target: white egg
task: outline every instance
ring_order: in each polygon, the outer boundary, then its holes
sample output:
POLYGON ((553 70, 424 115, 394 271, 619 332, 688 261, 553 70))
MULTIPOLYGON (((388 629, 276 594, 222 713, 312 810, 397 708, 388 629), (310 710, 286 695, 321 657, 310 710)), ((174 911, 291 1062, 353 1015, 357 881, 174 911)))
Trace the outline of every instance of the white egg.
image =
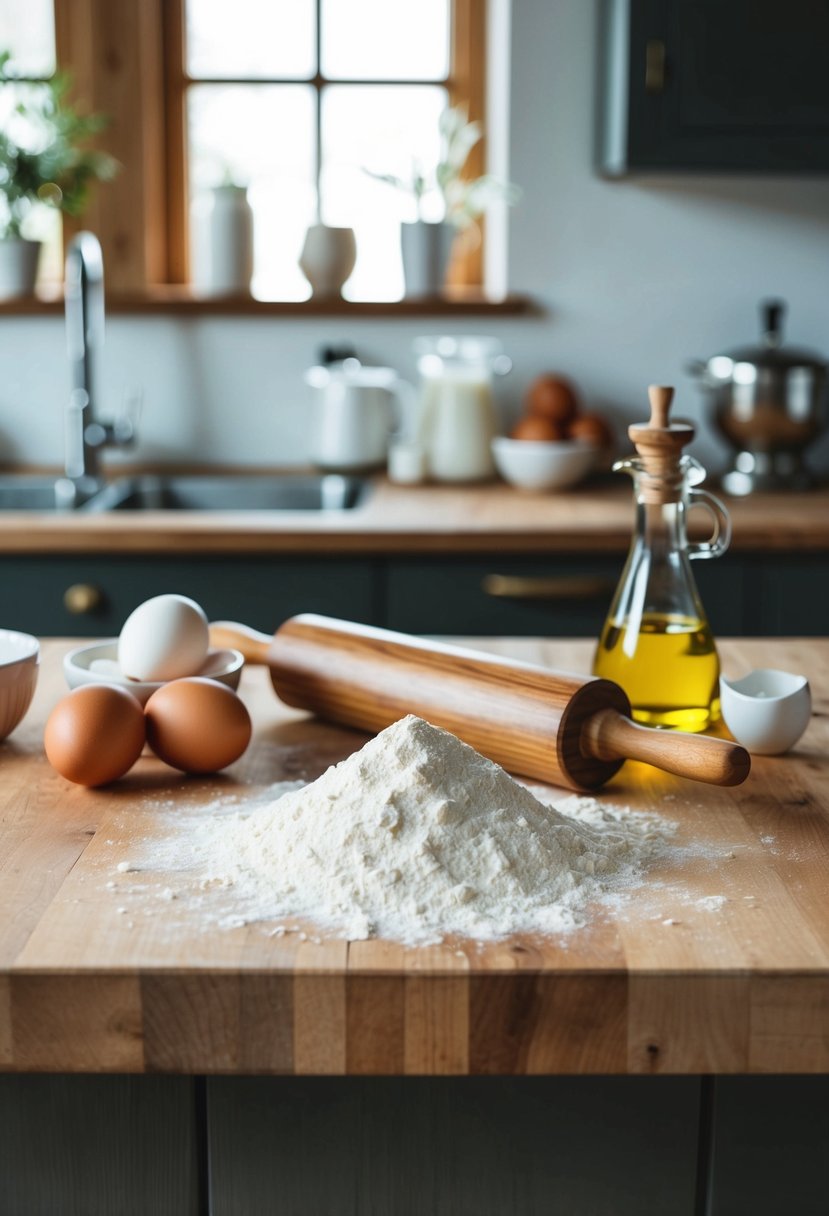
POLYGON ((201 607, 189 598, 174 593, 154 597, 139 605, 128 617, 122 629, 118 644, 118 662, 124 676, 141 681, 167 681, 197 674, 206 659, 209 641, 207 617, 201 607))

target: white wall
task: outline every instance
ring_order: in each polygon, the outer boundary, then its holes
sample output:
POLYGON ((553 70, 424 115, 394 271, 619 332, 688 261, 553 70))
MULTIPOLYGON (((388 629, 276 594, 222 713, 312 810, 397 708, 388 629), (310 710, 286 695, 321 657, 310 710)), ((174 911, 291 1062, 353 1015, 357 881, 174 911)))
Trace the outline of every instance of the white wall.
MULTIPOLYGON (((605 182, 592 171, 595 75, 595 4, 590 0, 513 0, 511 140, 511 176, 524 187, 524 199, 511 221, 509 281, 513 290, 536 296, 548 313, 540 318, 456 322, 446 328, 453 332, 487 332, 500 336, 517 366, 499 389, 507 412, 514 409, 529 378, 543 370, 558 369, 574 377, 591 403, 610 411, 619 422, 643 415, 645 386, 652 381, 677 383, 680 412, 701 418, 701 401, 682 367, 687 359, 755 340, 758 300, 778 294, 790 302, 790 339, 829 354, 829 180, 699 177, 605 182)), ((413 376, 410 343, 415 334, 434 331, 435 321, 234 319, 110 318, 103 381, 108 408, 118 408, 125 386, 142 383, 145 397, 140 458, 299 463, 306 457, 309 397, 300 377, 322 343, 352 341, 367 358, 390 363, 413 376)), ((57 318, 3 318, 0 327, 0 457, 59 463, 62 457, 62 408, 68 391, 62 325, 57 318)), ((722 462, 722 449, 703 419, 695 452, 712 465, 722 462)), ((815 450, 819 464, 829 468, 829 437, 815 450)))

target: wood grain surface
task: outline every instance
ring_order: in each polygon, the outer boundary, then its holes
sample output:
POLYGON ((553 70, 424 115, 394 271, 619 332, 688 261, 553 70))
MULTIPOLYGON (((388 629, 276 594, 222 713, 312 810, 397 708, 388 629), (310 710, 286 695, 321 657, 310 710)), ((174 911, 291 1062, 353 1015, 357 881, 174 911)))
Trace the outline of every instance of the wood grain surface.
MULTIPOLYGON (((393 554, 550 554, 623 553, 629 547, 634 509, 629 483, 623 478, 579 486, 562 493, 521 493, 500 482, 472 487, 436 486, 398 487, 379 477, 363 504, 345 512, 115 512, 97 515, 3 513, 0 528, 0 553, 192 553, 393 554)), ((727 499, 733 522, 732 550, 739 552, 825 551, 829 546, 829 489, 777 496, 756 494, 743 500, 727 499)), ((690 528, 711 529, 705 513, 690 513, 690 528)))
MULTIPOLYGON (((192 816, 221 796, 254 793, 278 780, 311 778, 362 745, 367 736, 311 720, 277 703, 265 670, 245 671, 242 686, 257 728, 248 756, 223 777, 184 779, 148 756, 118 785, 96 792, 70 786, 49 768, 41 752, 42 726, 49 708, 64 691, 59 662, 65 643, 47 642, 35 705, 24 723, 0 749, 0 1067, 11 1071, 321 1074, 814 1073, 829 1072, 829 728, 829 640, 724 643, 724 668, 734 676, 761 665, 809 673, 816 715, 797 749, 784 758, 757 757, 749 781, 734 790, 707 788, 628 762, 600 795, 610 805, 660 813, 678 824, 676 841, 689 855, 660 864, 621 908, 598 908, 586 927, 561 938, 516 938, 480 947, 462 940, 420 950, 376 940, 352 943, 296 933, 272 936, 266 923, 218 928, 185 900, 167 902, 163 894, 181 878, 159 866, 137 876, 117 869, 162 837, 171 815, 192 816)), ((482 642, 494 652, 586 671, 591 643, 482 642)))

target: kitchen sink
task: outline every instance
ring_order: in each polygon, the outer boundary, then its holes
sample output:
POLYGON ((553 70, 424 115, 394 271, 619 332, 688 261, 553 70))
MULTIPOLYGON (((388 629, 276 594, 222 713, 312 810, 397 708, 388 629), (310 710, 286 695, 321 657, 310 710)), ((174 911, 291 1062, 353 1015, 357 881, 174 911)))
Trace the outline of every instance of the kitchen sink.
POLYGON ((75 491, 72 481, 54 476, 17 474, 0 475, 0 511, 24 511, 47 512, 78 510, 88 511, 92 509, 90 500, 75 507, 75 491))
POLYGON ((368 488, 366 480, 334 474, 308 475, 280 474, 271 476, 253 475, 144 475, 119 478, 76 506, 73 483, 65 478, 15 474, 0 476, 0 511, 12 511, 100 513, 114 511, 183 510, 192 511, 340 511, 353 508, 363 500, 368 488))
POLYGON ((354 508, 364 496, 368 484, 362 479, 335 474, 315 475, 280 474, 272 476, 248 475, 146 475, 121 478, 104 488, 86 507, 95 511, 183 510, 188 511, 339 511, 354 508))

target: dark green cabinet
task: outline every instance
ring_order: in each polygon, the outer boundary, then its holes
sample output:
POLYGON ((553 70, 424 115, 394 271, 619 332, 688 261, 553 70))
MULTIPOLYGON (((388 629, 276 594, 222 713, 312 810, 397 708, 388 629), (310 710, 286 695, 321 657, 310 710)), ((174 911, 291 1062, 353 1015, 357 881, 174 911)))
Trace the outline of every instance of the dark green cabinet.
POLYGON ((825 65, 829 39, 829 4, 818 0, 698 0, 602 0, 598 169, 608 176, 664 172, 740 172, 790 174, 826 174, 829 170, 829 74, 825 65))
POLYGON ((829 1078, 820 1076, 638 1077, 245 1077, 0 1075, 0 1213, 19 1216, 265 1216, 354 1216, 523 1216, 556 1212, 572 1216, 822 1216, 829 1208, 829 1078))
POLYGON ((378 567, 369 560, 226 557, 183 558, 69 555, 52 557, 4 557, 0 563, 0 620, 4 626, 46 636, 117 636, 127 615, 142 601, 155 595, 171 592, 187 595, 201 603, 211 620, 234 619, 271 633, 285 617, 307 610, 367 623, 377 618, 380 591, 378 567), (72 612, 67 600, 84 610, 72 612))
MULTIPOLYGON (((389 627, 409 632, 488 636, 597 637, 604 622, 625 562, 623 554, 584 558, 562 557, 537 558, 399 559, 389 564, 386 574, 386 620, 389 627)), ((722 636, 742 633, 745 618, 744 573, 740 562, 695 563, 695 576, 714 631, 722 636)))
MULTIPOLYGON (((483 636, 591 637, 599 634, 624 563, 623 554, 526 556, 501 555, 352 558, 274 556, 136 557, 97 555, 0 557, 0 624, 44 636, 116 636, 130 610, 149 596, 173 591, 191 596, 203 605, 210 619, 234 619, 269 632, 294 613, 314 612, 414 633, 483 636), (85 610, 72 612, 66 602, 85 610)), ((773 555, 731 553, 719 561, 694 562, 694 574, 713 629, 720 636, 819 636, 827 633, 825 604, 829 598, 829 554, 773 555)))

